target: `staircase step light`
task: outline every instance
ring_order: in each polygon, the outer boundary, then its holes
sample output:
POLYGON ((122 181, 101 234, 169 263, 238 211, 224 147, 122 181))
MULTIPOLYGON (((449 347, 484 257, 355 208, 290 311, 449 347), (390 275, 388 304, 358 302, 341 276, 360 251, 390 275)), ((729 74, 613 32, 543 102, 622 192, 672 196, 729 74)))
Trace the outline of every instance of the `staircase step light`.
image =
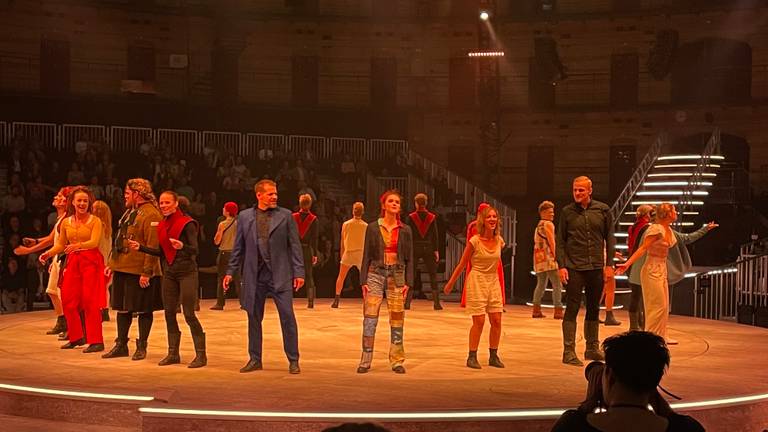
MULTIPOLYGON (((697 160, 703 157, 700 155, 667 155, 665 156, 661 156, 656 159, 658 160, 697 160)), ((718 160, 723 160, 726 158, 721 155, 712 155, 708 158, 718 160)))
POLYGON ((705 186, 713 186, 712 182, 697 182, 675 181, 660 181, 656 182, 644 182, 643 186, 647 187, 666 186, 686 186, 690 185, 705 186))
MULTIPOLYGON (((675 172, 673 173, 654 173, 648 174, 648 177, 690 177, 694 174, 690 172, 675 172)), ((702 173, 701 176, 704 177, 716 177, 717 173, 702 173)))
MULTIPOLYGON (((697 164, 662 164, 658 165, 654 165, 655 170, 656 169, 671 168, 695 168, 699 165, 697 164)), ((707 163, 703 166, 715 168, 720 168, 720 164, 712 164, 707 163)))
MULTIPOLYGON (((642 196, 674 196, 683 195, 685 192, 681 190, 667 190, 663 191, 640 191, 635 195, 642 196)), ((709 192, 705 191, 691 191, 691 194, 695 196, 705 196, 709 195, 709 192)))
MULTIPOLYGON (((652 205, 656 205, 661 204, 667 202, 674 205, 678 205, 681 203, 678 201, 664 201, 654 200, 652 201, 634 201, 630 203, 633 205, 641 205, 645 204, 652 205)), ((704 201, 690 201, 686 203, 688 204, 693 205, 704 205, 704 201)))

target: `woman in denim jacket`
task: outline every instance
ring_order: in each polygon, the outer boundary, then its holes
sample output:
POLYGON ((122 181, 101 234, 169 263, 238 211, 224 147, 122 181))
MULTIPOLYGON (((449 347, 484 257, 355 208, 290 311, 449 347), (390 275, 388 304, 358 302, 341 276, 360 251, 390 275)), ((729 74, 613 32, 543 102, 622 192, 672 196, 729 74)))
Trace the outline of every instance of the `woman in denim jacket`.
POLYGON ((413 254, 411 229, 399 220, 401 197, 396 191, 387 191, 381 196, 382 217, 367 226, 361 270, 361 277, 364 300, 364 312, 362 345, 363 351, 357 373, 366 373, 371 367, 376 328, 381 304, 386 290, 387 302, 391 332, 391 342, 389 354, 390 366, 395 373, 402 374, 406 372, 403 365, 405 358, 403 343, 404 299, 413 281, 413 254))

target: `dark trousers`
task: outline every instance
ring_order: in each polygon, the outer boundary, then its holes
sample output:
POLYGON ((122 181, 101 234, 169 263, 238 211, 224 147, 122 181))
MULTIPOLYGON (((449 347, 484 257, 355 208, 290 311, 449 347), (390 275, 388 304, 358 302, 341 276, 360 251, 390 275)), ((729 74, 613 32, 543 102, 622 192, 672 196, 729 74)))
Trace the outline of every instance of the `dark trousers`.
MULTIPOLYGON (((219 251, 217 258, 217 305, 221 306, 225 306, 225 298, 226 296, 224 291, 222 282, 228 268, 229 260, 232 252, 228 250, 226 251, 219 251)), ((230 289, 234 288, 235 292, 239 298, 240 292, 240 275, 235 272, 230 283, 230 289)))
POLYGON ((598 321, 599 317, 599 304, 603 289, 603 269, 587 270, 581 270, 568 269, 569 280, 566 286, 566 308, 564 320, 575 322, 580 307, 582 290, 584 289, 586 314, 585 321, 598 321))
POLYGON ((642 285, 630 283, 631 292, 629 308, 628 309, 629 312, 643 312, 642 285))
POLYGON ((203 329, 201 324, 195 314, 195 310, 198 302, 198 291, 199 287, 197 270, 193 272, 177 273, 166 269, 162 281, 162 287, 164 311, 168 334, 175 334, 180 332, 176 316, 177 306, 181 304, 184 317, 193 335, 198 335, 203 333, 203 329))
POLYGON ((293 308, 293 294, 291 290, 275 290, 271 271, 264 265, 258 271, 258 278, 255 295, 255 303, 254 310, 247 311, 248 317, 248 348, 250 359, 256 361, 262 361, 263 330, 262 325, 266 300, 268 293, 272 296, 278 311, 282 330, 284 350, 289 361, 298 361, 299 357, 298 344, 298 330, 293 308))
POLYGON ((436 273, 437 267, 437 263, 435 260, 434 252, 430 246, 423 246, 415 245, 414 252, 414 259, 417 264, 414 269, 414 287, 407 293, 408 303, 414 294, 413 291, 423 294, 423 289, 421 279, 421 271, 418 263, 420 259, 424 262, 424 267, 429 275, 430 285, 433 296, 437 291, 436 273))

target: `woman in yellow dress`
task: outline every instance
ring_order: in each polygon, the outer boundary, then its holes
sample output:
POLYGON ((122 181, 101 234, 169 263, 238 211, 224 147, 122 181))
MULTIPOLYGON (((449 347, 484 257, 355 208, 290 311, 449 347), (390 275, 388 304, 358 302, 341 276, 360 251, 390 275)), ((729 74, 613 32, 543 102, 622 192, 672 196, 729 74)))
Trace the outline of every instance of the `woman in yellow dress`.
POLYGON ((467 366, 474 369, 482 368, 477 359, 477 352, 485 321, 485 315, 488 315, 491 325, 489 337, 489 366, 503 368, 503 364, 498 356, 498 350, 501 334, 501 328, 503 305, 500 276, 497 269, 504 243, 500 235, 500 224, 497 210, 489 205, 478 213, 476 226, 478 233, 471 237, 467 243, 462 257, 444 288, 446 294, 450 293, 456 281, 469 262, 472 267, 465 280, 466 302, 466 312, 472 316, 472 325, 469 335, 469 352, 467 360, 467 366))

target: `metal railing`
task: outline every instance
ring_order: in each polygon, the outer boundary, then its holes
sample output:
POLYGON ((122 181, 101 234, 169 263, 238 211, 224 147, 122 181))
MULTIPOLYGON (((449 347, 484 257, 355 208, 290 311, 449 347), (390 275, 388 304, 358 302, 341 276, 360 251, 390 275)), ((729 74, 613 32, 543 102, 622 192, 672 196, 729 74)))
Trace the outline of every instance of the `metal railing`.
POLYGON ((623 213, 645 180, 646 176, 653 167, 656 160, 660 154, 662 148, 667 144, 668 139, 667 134, 663 133, 658 135, 642 160, 610 209, 610 214, 614 224, 618 224, 623 213))
MULTIPOLYGON (((709 166, 711 158, 720 148, 720 131, 717 127, 711 135, 698 161, 695 169, 689 179, 687 185, 683 187, 679 201, 678 210, 681 216, 691 211, 693 206, 694 196, 694 191, 699 188, 703 179, 703 175, 709 166)), ((681 228, 684 218, 680 217, 676 223, 681 228)))
POLYGON ((694 317, 719 320, 736 318, 740 306, 761 307, 768 306, 768 254, 754 257, 740 259, 735 263, 696 275, 694 282, 694 317))
POLYGON ((0 148, 4 148, 10 144, 9 142, 8 125, 5 121, 0 121, 0 148))
POLYGON ((768 237, 765 238, 754 240, 748 243, 744 244, 740 247, 740 251, 739 258, 747 258, 751 257, 755 255, 759 255, 768 253, 768 237))

